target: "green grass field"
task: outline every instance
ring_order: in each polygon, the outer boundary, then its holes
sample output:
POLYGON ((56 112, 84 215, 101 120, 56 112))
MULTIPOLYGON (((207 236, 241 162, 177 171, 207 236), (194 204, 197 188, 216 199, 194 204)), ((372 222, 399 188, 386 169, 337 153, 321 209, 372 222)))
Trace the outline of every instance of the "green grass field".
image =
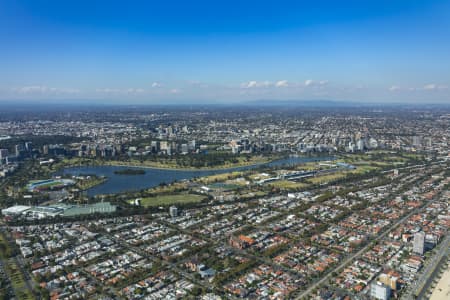
POLYGON ((349 171, 349 173, 356 174, 363 174, 374 170, 378 170, 381 168, 379 167, 372 166, 366 165, 359 165, 361 166, 356 166, 358 167, 354 170, 349 171))
POLYGON ((17 297, 17 299, 34 299, 33 295, 31 293, 27 288, 25 282, 25 280, 22 275, 18 267, 13 259, 9 259, 6 263, 5 267, 12 284, 12 286, 17 297))
POLYGON ((107 180, 106 178, 94 177, 89 178, 91 179, 81 180, 77 181, 76 186, 78 188, 82 190, 86 190, 95 186, 99 185, 103 183, 107 180))
MULTIPOLYGON (((175 204, 186 203, 193 203, 200 202, 206 198, 207 197, 199 195, 193 194, 178 194, 174 195, 159 195, 155 197, 150 197, 142 198, 141 203, 141 205, 145 207, 158 206, 162 206, 175 204)), ((132 199, 128 202, 132 203, 132 199)))
POLYGON ((209 184, 208 187, 214 190, 218 189, 229 190, 234 190, 238 189, 243 186, 241 185, 233 184, 229 183, 225 183, 219 182, 217 183, 209 184))
POLYGON ((9 257, 11 254, 9 253, 10 247, 7 241, 2 234, 0 236, 0 256, 2 259, 4 265, 4 269, 7 275, 10 279, 14 292, 18 299, 25 299, 23 300, 31 299, 35 299, 31 293, 26 286, 25 280, 15 260, 9 257))
POLYGON ((282 189, 293 190, 301 188, 304 188, 308 186, 308 184, 303 182, 298 182, 286 180, 277 180, 279 181, 274 181, 269 183, 268 185, 272 187, 282 189))
POLYGON ((239 177, 243 176, 244 173, 242 172, 237 171, 233 172, 227 173, 212 175, 198 178, 196 181, 200 183, 207 184, 215 183, 216 182, 220 182, 233 179, 239 177))
MULTIPOLYGON (((2 260, 3 264, 3 268, 10 280, 15 293, 19 299, 27 299, 26 297, 21 297, 20 292, 24 292, 26 296, 26 289, 24 280, 14 261, 10 256, 9 251, 10 246, 4 237, 0 233, 0 256, 2 260)), ((28 298, 28 299, 32 299, 32 297, 28 298)))
POLYGON ((149 189, 151 191, 154 193, 160 193, 164 194, 171 193, 175 193, 178 189, 178 191, 187 189, 187 184, 184 182, 175 182, 168 185, 163 185, 154 187, 149 189))
MULTIPOLYGON (((330 168, 328 167, 322 166, 319 164, 328 163, 324 161, 321 162, 309 162, 303 163, 297 166, 296 168, 297 170, 308 171, 317 170, 323 168, 321 169, 330 168)), ((337 162, 338 161, 334 161, 330 163, 333 164, 337 162)))
POLYGON ((10 247, 8 243, 5 239, 1 233, 0 236, 0 258, 5 259, 9 258, 10 254, 10 247))
POLYGON ((346 175, 344 172, 340 172, 338 173, 330 174, 308 178, 307 181, 313 184, 318 184, 325 183, 336 180, 346 177, 346 175))

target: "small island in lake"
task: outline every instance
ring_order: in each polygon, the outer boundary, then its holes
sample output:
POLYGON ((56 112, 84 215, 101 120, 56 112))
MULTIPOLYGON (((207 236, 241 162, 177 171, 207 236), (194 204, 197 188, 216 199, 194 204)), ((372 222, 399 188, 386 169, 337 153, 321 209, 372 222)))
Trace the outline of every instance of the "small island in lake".
POLYGON ((140 169, 124 169, 122 170, 118 170, 114 171, 114 174, 121 175, 144 175, 146 172, 144 170, 140 169))

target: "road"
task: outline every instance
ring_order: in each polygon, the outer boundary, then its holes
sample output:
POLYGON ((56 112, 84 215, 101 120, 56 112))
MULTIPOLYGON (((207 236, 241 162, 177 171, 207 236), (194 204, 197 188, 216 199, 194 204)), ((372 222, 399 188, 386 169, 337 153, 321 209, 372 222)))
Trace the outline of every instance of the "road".
POLYGON ((387 170, 380 172, 384 174, 393 172, 395 169, 400 170, 405 170, 417 168, 424 167, 429 167, 429 166, 445 164, 447 162, 443 160, 444 161, 439 161, 428 164, 421 164, 404 167, 395 168, 387 170))
POLYGON ((437 253, 433 259, 421 274, 420 278, 416 280, 416 282, 402 298, 403 299, 422 299, 426 294, 436 275, 438 274, 443 261, 445 261, 450 253, 450 235, 447 235, 445 239, 435 249, 437 253))
POLYGON ((374 242, 378 241, 383 238, 388 234, 395 228, 405 221, 411 216, 424 208, 430 202, 426 202, 423 206, 412 211, 399 220, 395 223, 387 230, 374 239, 370 241, 368 245, 367 245, 357 252, 346 259, 337 267, 311 286, 297 297, 297 299, 301 299, 307 296, 313 290, 322 284, 328 281, 328 280, 332 275, 335 271, 337 273, 345 267, 351 262, 353 261, 370 248, 374 242))
POLYGON ((179 268, 176 264, 156 257, 151 255, 145 251, 138 247, 130 245, 124 241, 116 238, 114 235, 108 234, 104 234, 109 238, 124 248, 132 251, 154 262, 160 263, 164 266, 176 272, 182 276, 188 279, 195 284, 208 290, 211 290, 211 287, 203 281, 199 280, 192 275, 179 268))
MULTIPOLYGON (((31 277, 29 273, 26 269, 22 257, 21 257, 17 255, 9 259, 13 260, 19 269, 22 275, 27 288, 30 292, 36 299, 40 299, 40 295, 34 288, 34 282, 31 277)), ((10 235, 6 232, 5 232, 4 228, 1 228, 0 231, 2 235, 6 238, 11 247, 15 247, 15 244, 10 235)))

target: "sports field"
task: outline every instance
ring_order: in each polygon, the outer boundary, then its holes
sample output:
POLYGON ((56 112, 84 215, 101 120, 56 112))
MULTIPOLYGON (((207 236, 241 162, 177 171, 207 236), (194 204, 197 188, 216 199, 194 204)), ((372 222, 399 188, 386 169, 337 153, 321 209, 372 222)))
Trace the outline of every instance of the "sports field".
MULTIPOLYGON (((194 194, 182 193, 184 194, 168 195, 160 195, 153 197, 147 197, 141 199, 141 205, 145 207, 158 206, 162 206, 175 204, 186 203, 193 203, 200 202, 205 199, 205 196, 198 195, 194 194)), ((130 203, 134 202, 131 199, 130 203)))

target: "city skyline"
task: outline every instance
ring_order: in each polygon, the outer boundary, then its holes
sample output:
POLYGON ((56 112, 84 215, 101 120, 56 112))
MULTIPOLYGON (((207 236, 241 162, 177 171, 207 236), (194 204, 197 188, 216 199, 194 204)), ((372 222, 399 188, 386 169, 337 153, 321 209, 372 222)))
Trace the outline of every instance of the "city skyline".
POLYGON ((97 1, 93 4, 88 2, 66 3, 54 1, 20 1, 0 4, 0 101, 78 101, 110 104, 125 103, 133 104, 200 103, 239 103, 258 100, 331 100, 364 103, 450 103, 450 43, 448 39, 450 24, 450 1, 375 1, 366 2, 350 1, 335 3, 328 1, 310 3, 305 1, 267 2, 255 2, 216 4, 200 1, 193 3, 176 2, 171 4, 139 2, 123 7, 120 3, 97 1))

